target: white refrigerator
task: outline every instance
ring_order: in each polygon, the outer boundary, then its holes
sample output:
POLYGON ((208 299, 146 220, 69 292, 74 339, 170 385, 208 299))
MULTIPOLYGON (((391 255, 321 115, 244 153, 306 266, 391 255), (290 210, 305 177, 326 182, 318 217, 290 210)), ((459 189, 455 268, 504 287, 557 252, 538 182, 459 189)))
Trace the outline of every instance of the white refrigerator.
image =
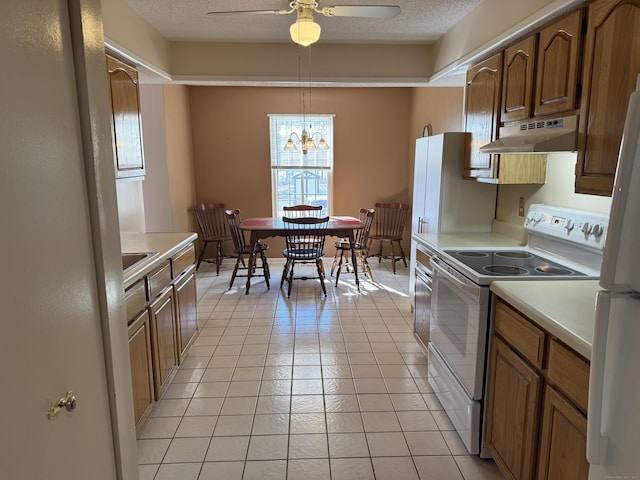
POLYGON ((596 304, 596 319, 591 361, 587 432, 587 457, 590 463, 589 480, 640 478, 640 357, 640 75, 637 87, 630 100, 625 124, 614 186, 610 218, 599 285, 604 289, 598 294, 596 304))
MULTIPOLYGON (((462 132, 448 132, 416 139, 415 147, 414 179, 412 213, 412 234, 443 233, 466 233, 491 232, 495 211, 497 186, 493 184, 481 183, 462 178, 462 165, 465 148, 465 142, 469 142, 469 134, 462 132)), ((417 243, 412 237, 410 261, 410 292, 414 294, 415 282, 414 274, 417 243)))

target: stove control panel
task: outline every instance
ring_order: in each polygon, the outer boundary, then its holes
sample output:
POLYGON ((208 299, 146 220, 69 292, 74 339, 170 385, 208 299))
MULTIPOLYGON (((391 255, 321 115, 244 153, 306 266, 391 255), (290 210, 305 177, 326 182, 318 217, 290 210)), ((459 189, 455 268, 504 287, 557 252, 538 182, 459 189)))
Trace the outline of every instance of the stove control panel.
POLYGON ((603 249, 608 223, 608 215, 599 213, 553 206, 540 204, 532 204, 525 219, 524 227, 530 236, 542 236, 565 241, 596 249, 603 249))

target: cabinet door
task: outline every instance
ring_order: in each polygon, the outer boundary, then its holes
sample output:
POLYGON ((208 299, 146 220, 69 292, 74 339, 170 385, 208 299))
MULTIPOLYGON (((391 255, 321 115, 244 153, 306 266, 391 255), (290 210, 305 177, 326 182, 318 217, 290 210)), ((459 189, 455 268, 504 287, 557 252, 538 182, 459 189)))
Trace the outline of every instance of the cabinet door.
POLYGON ((137 70, 110 56, 107 56, 108 79, 111 107, 111 117, 113 139, 114 143, 113 147, 116 172, 116 177, 120 178, 144 175, 144 167, 138 85, 137 70))
POLYGON ((192 266, 189 270, 185 271, 175 284, 177 305, 178 333, 179 344, 178 344, 180 360, 183 359, 188 349, 198 330, 197 315, 197 304, 196 283, 195 266, 192 266))
POLYGON ((577 106, 577 86, 579 79, 582 45, 582 28, 583 10, 580 9, 542 29, 539 35, 538 47, 537 76, 535 92, 534 111, 535 116, 554 114, 575 110, 577 106))
POLYGON ((154 376, 155 398, 158 401, 164 392, 178 365, 176 335, 175 306, 173 287, 166 288, 149 307, 153 343, 154 376))
POLYGON ((538 480, 550 480, 554 479, 571 480, 588 480, 589 466, 586 456, 586 417, 571 403, 552 387, 546 386, 541 436, 538 472, 538 480))
POLYGON ((542 386, 542 381, 540 376, 498 337, 494 336, 492 342, 487 402, 487 421, 485 435, 485 443, 504 475, 511 479, 530 480, 534 477, 538 439, 538 432, 542 386))
POLYGON ((531 117, 532 109, 534 70, 534 65, 536 57, 536 35, 531 35, 506 49, 504 55, 504 65, 501 122, 523 120, 531 117))
POLYGON ((478 148, 496 139, 499 125, 499 115, 501 104, 502 53, 499 53, 470 68, 467 73, 466 88, 466 106, 465 131, 470 133, 470 140, 467 144, 468 153, 465 157, 463 168, 463 176, 467 178, 495 178, 495 163, 496 159, 494 155, 481 153, 478 148))
POLYGON ((585 46, 585 64, 583 76, 583 90, 579 125, 578 146, 579 151, 576 169, 576 192, 601 195, 611 195, 629 96, 635 89, 637 77, 640 71, 640 0, 596 0, 588 6, 588 22, 585 46))
POLYGON ((151 337, 149 317, 149 313, 146 309, 134 320, 128 328, 129 348, 131 371, 134 406, 134 416, 137 433, 139 432, 153 409, 154 397, 153 366, 151 348, 151 337))

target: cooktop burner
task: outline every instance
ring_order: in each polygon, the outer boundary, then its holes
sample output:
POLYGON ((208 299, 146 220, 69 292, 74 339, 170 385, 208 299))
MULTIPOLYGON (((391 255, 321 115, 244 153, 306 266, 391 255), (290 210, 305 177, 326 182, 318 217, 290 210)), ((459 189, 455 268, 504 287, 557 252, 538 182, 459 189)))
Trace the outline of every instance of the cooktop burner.
POLYGON ((502 275, 526 275, 530 272, 527 269, 515 266, 505 265, 489 265, 483 267, 483 270, 491 274, 502 275))
POLYGON ((528 251, 518 250, 481 251, 469 250, 445 250, 445 252, 460 262, 482 275, 495 276, 515 276, 519 277, 526 276, 584 276, 585 274, 544 258, 528 251))

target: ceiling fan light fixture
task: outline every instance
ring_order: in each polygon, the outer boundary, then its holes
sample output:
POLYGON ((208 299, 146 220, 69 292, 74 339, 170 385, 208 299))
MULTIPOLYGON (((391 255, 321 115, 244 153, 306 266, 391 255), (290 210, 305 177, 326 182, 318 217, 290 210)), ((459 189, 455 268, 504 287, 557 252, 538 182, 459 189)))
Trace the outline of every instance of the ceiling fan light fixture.
POLYGON ((300 15, 295 23, 290 26, 290 34, 292 41, 306 47, 318 41, 320 37, 321 29, 320 25, 314 22, 312 18, 300 18, 300 15))

